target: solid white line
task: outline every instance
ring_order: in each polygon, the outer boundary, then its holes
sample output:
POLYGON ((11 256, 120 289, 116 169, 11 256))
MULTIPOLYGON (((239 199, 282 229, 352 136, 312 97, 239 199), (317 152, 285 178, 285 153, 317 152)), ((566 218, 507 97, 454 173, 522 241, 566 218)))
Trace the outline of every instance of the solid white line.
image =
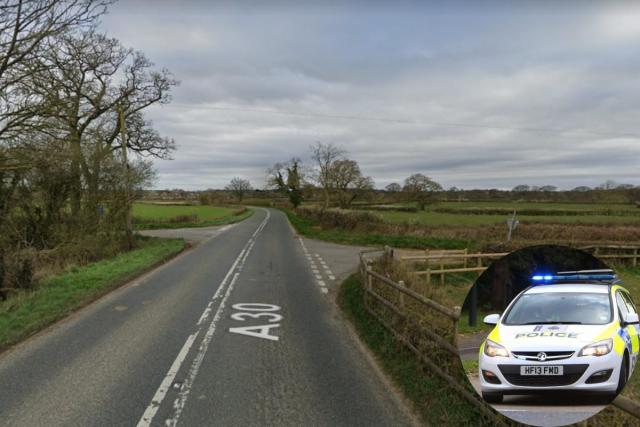
MULTIPOLYGON (((209 327, 192 366, 192 370, 189 371, 191 381, 188 388, 184 384, 181 394, 186 390, 185 400, 193 380, 197 374, 197 368, 192 375, 193 368, 199 356, 203 358, 208 346, 208 341, 203 352, 202 349, 204 340, 210 341, 216 324, 219 319, 221 311, 240 272, 235 273, 228 287, 227 284, 231 275, 236 269, 240 270, 252 249, 257 235, 264 228, 270 217, 270 212, 267 210, 267 215, 252 235, 236 258, 196 324, 196 331, 188 337, 185 343, 170 368, 153 397, 151 402, 138 422, 136 427, 146 427, 150 426, 153 419, 164 399, 165 398, 170 386, 185 360, 196 338, 199 334, 202 328, 202 324, 207 320, 212 310, 213 304, 220 296, 224 291, 226 286, 226 292, 219 306, 209 327)), ((177 422, 177 415, 172 418, 177 422)))

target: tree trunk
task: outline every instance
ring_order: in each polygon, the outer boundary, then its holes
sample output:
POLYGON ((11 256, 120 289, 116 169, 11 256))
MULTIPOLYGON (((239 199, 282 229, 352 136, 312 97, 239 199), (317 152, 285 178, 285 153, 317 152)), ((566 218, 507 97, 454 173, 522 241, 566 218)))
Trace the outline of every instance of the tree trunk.
POLYGON ((71 214, 72 218, 77 220, 80 216, 81 210, 82 188, 81 165, 80 166, 82 154, 79 134, 78 136, 74 131, 70 136, 71 162, 71 178, 72 182, 71 185, 70 198, 71 214))

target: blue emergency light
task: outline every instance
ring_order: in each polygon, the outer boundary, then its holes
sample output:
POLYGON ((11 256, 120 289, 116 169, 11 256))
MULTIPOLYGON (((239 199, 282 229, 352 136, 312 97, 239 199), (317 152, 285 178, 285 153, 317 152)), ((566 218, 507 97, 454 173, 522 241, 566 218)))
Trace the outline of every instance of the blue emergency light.
POLYGON ((605 282, 609 283, 617 281, 617 277, 613 270, 607 269, 601 270, 584 270, 559 272, 554 275, 543 274, 537 274, 532 276, 531 279, 534 284, 547 284, 561 282, 572 282, 576 281, 591 282, 605 282))

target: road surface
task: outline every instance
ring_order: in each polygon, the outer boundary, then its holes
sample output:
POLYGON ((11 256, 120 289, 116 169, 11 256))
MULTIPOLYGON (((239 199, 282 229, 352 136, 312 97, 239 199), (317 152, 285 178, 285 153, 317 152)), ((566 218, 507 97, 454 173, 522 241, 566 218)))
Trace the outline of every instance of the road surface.
POLYGON ((300 240, 292 231, 283 213, 259 208, 249 220, 211 233, 192 249, 157 270, 116 291, 28 341, 0 356, 0 424, 14 426, 137 426, 159 425, 210 426, 292 425, 319 426, 396 426, 415 424, 411 416, 372 365, 329 299, 341 275, 345 275, 345 256, 335 251, 320 252, 324 244, 300 240), (332 257, 344 263, 332 265, 332 257))
MULTIPOLYGON (((549 427, 570 425, 587 419, 596 414, 607 406, 602 403, 602 398, 591 396, 560 396, 556 395, 550 396, 533 396, 505 395, 503 403, 490 405, 495 409, 509 418, 527 425, 549 427)), ((477 375, 468 375, 469 380, 480 395, 480 381, 477 375)))

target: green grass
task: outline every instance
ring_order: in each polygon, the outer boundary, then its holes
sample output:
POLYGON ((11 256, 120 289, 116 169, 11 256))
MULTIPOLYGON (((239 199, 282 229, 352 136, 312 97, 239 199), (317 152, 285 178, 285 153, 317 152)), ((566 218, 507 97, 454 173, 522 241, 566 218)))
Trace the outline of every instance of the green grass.
MULTIPOLYGON (((510 215, 498 215, 443 213, 426 210, 414 213, 410 212, 390 211, 385 211, 375 212, 387 221, 396 223, 409 222, 433 226, 477 226, 499 224, 504 224, 510 215)), ((614 215, 583 215, 573 216, 551 215, 518 215, 517 218, 522 223, 558 223, 577 224, 640 223, 640 215, 635 216, 627 215, 616 216, 614 215)))
POLYGON ((477 374, 478 372, 478 360, 479 359, 475 358, 474 359, 462 360, 463 369, 464 369, 467 374, 477 374))
POLYGON ((588 210, 586 211, 600 210, 604 212, 609 210, 622 211, 640 211, 638 208, 631 204, 609 204, 587 203, 572 203, 550 202, 521 202, 515 201, 511 202, 499 201, 495 202, 442 202, 437 204, 436 207, 449 208, 493 208, 518 209, 528 209, 580 211, 588 210))
POLYGON ((458 333, 463 334, 473 333, 480 332, 490 332, 493 328, 493 326, 484 324, 483 320, 486 316, 490 314, 494 314, 494 312, 484 312, 478 311, 477 315, 477 319, 476 326, 470 326, 468 313, 469 312, 465 311, 461 313, 461 316, 458 322, 458 333))
POLYGON ((222 225, 241 221, 252 215, 253 211, 249 209, 238 215, 235 215, 239 208, 235 207, 221 207, 205 205, 162 205, 143 203, 134 203, 133 210, 134 225, 136 229, 180 228, 222 225), (197 217, 196 221, 177 221, 177 217, 197 217))
POLYGON ((471 243, 466 241, 446 239, 421 237, 401 235, 385 235, 373 233, 356 233, 340 229, 323 229, 311 219, 301 217, 290 210, 284 210, 289 220, 298 233, 306 237, 338 243, 354 245, 380 247, 386 245, 401 248, 430 248, 457 249, 469 247, 471 243))
POLYGON ((167 239, 147 238, 142 241, 142 246, 129 252, 122 253, 113 258, 104 260, 71 270, 63 274, 44 279, 35 290, 18 294, 0 303, 0 349, 5 348, 22 340, 76 310, 182 250, 185 244, 182 239, 167 239))
POLYGON ((429 373, 419 362, 415 355, 398 342, 391 333, 365 310, 363 302, 364 293, 360 283, 360 278, 358 274, 354 274, 343 283, 339 291, 338 302, 341 308, 352 323, 362 340, 374 354, 382 368, 386 373, 403 392, 407 399, 412 402, 415 411, 419 414, 426 425, 476 425, 480 420, 472 405, 468 403, 438 377, 429 373))

